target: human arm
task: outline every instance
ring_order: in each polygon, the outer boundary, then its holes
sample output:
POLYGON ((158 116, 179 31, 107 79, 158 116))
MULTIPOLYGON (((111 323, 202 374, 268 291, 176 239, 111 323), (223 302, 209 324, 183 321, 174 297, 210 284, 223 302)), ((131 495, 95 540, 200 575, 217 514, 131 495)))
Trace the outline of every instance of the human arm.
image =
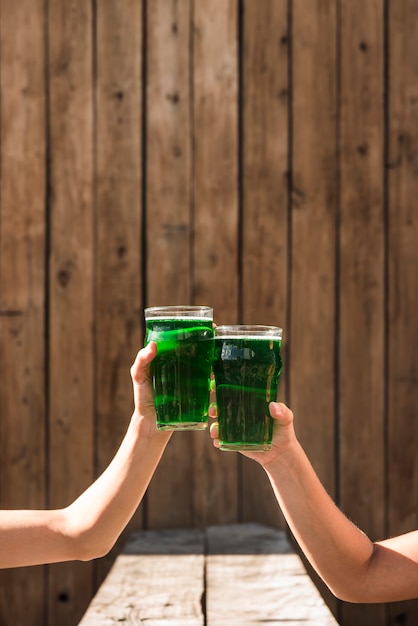
MULTIPOLYGON (((245 455, 259 462, 267 473, 277 499, 292 532, 311 564, 336 596, 350 602, 386 602, 418 597, 418 531, 383 541, 374 543, 341 512, 326 492, 315 473, 294 432, 292 412, 283 404, 270 403, 270 413, 275 420, 272 449, 267 452, 241 452, 245 455)), ((218 445, 216 422, 211 429, 214 445, 218 445)))
POLYGON ((156 345, 152 342, 145 348, 140 350, 131 369, 135 408, 123 441, 110 464, 96 481, 72 503, 67 508, 52 510, 0 510, 0 567, 4 568, 72 560, 87 560, 99 557, 108 552, 134 513, 142 498, 165 448, 171 433, 156 431, 155 416, 152 391, 148 375, 148 367, 156 352, 156 345))

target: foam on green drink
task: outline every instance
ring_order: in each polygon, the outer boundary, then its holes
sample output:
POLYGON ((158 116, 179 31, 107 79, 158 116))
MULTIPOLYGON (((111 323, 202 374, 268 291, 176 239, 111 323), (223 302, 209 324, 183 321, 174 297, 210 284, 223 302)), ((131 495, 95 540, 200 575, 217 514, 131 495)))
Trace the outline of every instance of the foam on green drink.
POLYGON ((203 429, 207 427, 210 377, 213 354, 213 337, 212 318, 182 317, 177 316, 170 319, 165 317, 146 319, 146 344, 154 340, 157 344, 157 354, 151 365, 151 375, 157 419, 157 428, 161 430, 170 430, 203 429))
POLYGON ((251 450, 268 450, 271 445, 273 423, 268 406, 270 402, 276 400, 279 377, 282 369, 281 346, 281 335, 271 337, 238 335, 215 337, 215 345, 213 367, 215 376, 218 413, 220 448, 224 450, 244 449, 251 450))

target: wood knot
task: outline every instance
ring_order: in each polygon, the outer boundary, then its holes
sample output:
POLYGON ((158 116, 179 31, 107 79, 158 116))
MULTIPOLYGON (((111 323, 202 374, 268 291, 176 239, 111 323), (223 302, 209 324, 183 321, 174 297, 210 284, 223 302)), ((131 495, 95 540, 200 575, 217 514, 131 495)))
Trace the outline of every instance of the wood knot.
POLYGON ((126 248, 124 245, 120 245, 117 249, 117 256, 119 259, 123 259, 125 257, 126 253, 126 248))
POLYGON ((179 103, 180 97, 178 93, 179 92, 175 92, 171 94, 166 94, 166 99, 170 101, 171 103, 175 105, 179 103))
POLYGON ((70 599, 69 593, 65 591, 63 591, 58 594, 57 598, 60 603, 68 603, 70 599))
POLYGON ((68 284, 70 280, 70 274, 69 270, 65 269, 61 269, 58 273, 57 275, 57 279, 59 284, 62 288, 65 288, 68 284))

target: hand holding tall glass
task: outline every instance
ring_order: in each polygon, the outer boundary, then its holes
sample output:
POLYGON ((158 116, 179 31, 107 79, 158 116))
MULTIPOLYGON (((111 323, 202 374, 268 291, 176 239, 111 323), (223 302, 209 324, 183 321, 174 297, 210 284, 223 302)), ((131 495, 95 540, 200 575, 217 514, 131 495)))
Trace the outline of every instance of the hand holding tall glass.
POLYGON ((220 450, 239 450, 266 451, 271 448, 273 421, 269 412, 269 403, 276 400, 279 377, 282 369, 281 347, 282 337, 282 329, 274 326, 248 325, 238 325, 234 326, 218 326, 215 330, 215 345, 213 367, 215 377, 218 414, 220 450))
POLYGON ((145 343, 152 341, 157 342, 157 354, 151 365, 151 377, 154 393, 154 399, 157 418, 157 430, 202 430, 206 428, 208 419, 209 389, 213 351, 213 308, 205 306, 186 306, 149 307, 145 309, 146 332, 145 343))

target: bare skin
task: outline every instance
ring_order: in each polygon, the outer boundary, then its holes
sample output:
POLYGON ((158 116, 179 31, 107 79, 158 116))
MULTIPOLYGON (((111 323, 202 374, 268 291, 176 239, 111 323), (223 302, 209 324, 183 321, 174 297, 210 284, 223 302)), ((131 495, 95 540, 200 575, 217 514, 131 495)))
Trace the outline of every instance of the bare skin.
POLYGON ((67 508, 52 510, 0 510, 0 568, 6 568, 73 560, 88 560, 102 556, 109 551, 137 508, 143 496, 172 433, 156 431, 152 389, 149 380, 149 364, 156 354, 156 344, 152 342, 139 352, 131 369, 135 408, 124 438, 112 461, 100 477, 67 508))
MULTIPOLYGON (((418 597, 418 530, 382 541, 373 542, 344 516, 326 492, 315 473, 295 434, 292 411, 282 403, 271 402, 270 412, 275 421, 272 448, 269 452, 241 452, 246 456, 258 462, 264 469, 271 483, 278 502, 295 537, 309 561, 335 595, 346 601, 360 603, 374 603, 404 600, 418 597)), ((211 436, 215 447, 219 447, 217 421, 211 425, 211 436)), ((216 419, 216 404, 210 407, 210 416, 216 419)))

